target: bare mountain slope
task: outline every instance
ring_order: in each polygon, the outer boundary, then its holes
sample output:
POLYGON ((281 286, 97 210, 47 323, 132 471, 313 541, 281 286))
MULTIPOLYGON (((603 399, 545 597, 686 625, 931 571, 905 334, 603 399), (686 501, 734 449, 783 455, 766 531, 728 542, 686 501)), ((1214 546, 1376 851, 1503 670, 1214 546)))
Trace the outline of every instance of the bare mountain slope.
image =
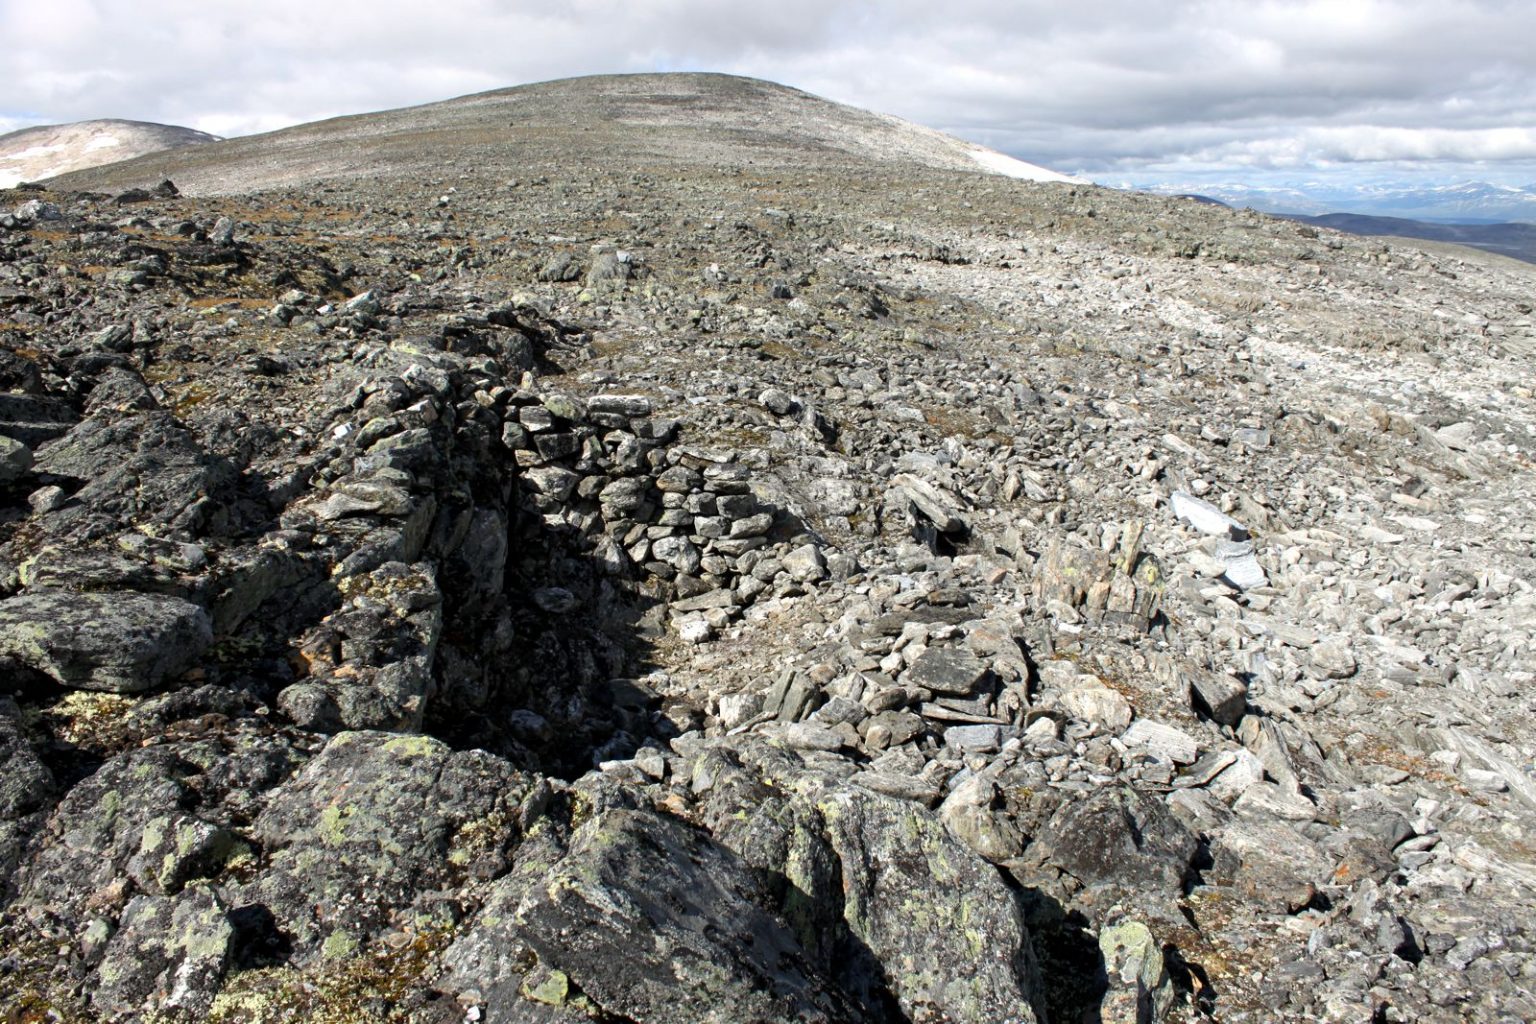
POLYGON ((458 168, 499 167, 512 174, 529 167, 552 171, 568 160, 601 161, 618 152, 646 162, 789 166, 870 161, 952 170, 983 171, 1036 181, 1070 181, 1074 179, 897 118, 857 109, 773 83, 725 75, 681 73, 574 78, 494 91, 421 106, 338 118, 225 142, 207 152, 164 153, 69 179, 75 187, 130 187, 170 176, 188 194, 228 193, 381 173, 400 177, 439 175, 458 168))
POLYGON ((832 1024, 1536 1021, 1536 312, 1536 265, 1364 237, 1187 200, 970 173, 924 164, 928 136, 757 82, 690 76, 561 83, 222 144, 72 177, 100 189, 174 179, 237 194, 10 192, 0 204, 0 1020, 514 1022, 807 1020, 832 1024))
POLYGON ((66 124, 29 127, 0 136, 0 187, 10 187, 22 181, 38 181, 66 173, 181 147, 219 141, 216 136, 183 127, 119 119, 99 119, 66 124))

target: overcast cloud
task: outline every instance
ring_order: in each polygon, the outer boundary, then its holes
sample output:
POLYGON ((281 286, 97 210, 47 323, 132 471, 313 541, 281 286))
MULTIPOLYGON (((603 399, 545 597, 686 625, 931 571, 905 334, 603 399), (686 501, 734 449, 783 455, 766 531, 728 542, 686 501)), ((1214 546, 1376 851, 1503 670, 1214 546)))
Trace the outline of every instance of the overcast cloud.
POLYGON ((698 0, 434 0, 271 0, 256 5, 215 0, 0 0, 0 129, 110 116, 179 124, 223 135, 245 134, 326 117, 419 103, 510 85, 589 73, 710 69, 758 76, 953 132, 1028 160, 1112 183, 1223 175, 1253 179, 1335 170, 1361 176, 1421 171, 1437 178, 1477 177, 1507 184, 1536 182, 1536 5, 1529 0, 1245 0, 1105 0, 1101 2, 780 0, 775 4, 698 0))

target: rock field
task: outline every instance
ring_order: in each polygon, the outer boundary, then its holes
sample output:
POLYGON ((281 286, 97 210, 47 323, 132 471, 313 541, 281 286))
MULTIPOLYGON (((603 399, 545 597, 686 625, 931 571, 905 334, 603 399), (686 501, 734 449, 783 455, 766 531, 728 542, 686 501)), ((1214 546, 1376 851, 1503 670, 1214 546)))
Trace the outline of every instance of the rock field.
MULTIPOLYGON (((735 80, 676 77, 693 99, 651 104, 637 78, 621 116, 510 129, 509 145, 427 146, 434 107, 320 165, 296 158, 261 189, 262 147, 242 139, 154 157, 0 194, 0 1017, 7 1021, 769 1022, 1515 1022, 1536 1019, 1536 268, 1468 251, 1425 251, 1191 202, 924 165, 905 147, 793 146, 736 118, 713 159, 707 130, 671 111, 740 103, 735 80)), ((441 105, 459 137, 479 104, 441 105)))

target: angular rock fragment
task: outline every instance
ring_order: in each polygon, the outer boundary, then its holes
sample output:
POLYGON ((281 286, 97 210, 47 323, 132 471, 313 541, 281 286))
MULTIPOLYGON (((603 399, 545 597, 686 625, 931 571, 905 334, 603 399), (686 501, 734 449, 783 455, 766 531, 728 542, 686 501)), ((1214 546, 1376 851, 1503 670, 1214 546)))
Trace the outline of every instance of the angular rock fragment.
POLYGON ((982 692, 987 689, 992 680, 990 669, 986 663, 967 652, 956 648, 942 648, 934 647, 923 652, 902 677, 905 684, 926 688, 936 694, 966 697, 982 692))
POLYGON ((1156 894, 1178 895, 1197 849, 1196 840, 1157 798, 1121 786, 1063 806, 1036 838, 1031 854, 1088 884, 1111 883, 1156 894))
POLYGON ((818 545, 806 544, 792 551, 783 558, 784 569, 799 583, 816 582, 826 578, 827 572, 827 565, 825 557, 818 545))
POLYGON ((1193 764, 1198 756, 1198 743, 1194 738, 1175 727, 1145 719, 1138 719, 1120 737, 1126 746, 1133 749, 1145 749, 1156 755, 1167 758, 1177 764, 1193 764))
POLYGON ((1260 821, 1235 821, 1221 829, 1211 840, 1211 849, 1214 865, 1211 873, 1217 883, 1233 885, 1246 895, 1285 912, 1294 912, 1309 903, 1328 876, 1331 865, 1314 843, 1291 826, 1280 822, 1260 821))
POLYGON ((1024 848, 1024 840, 1018 829, 999 808, 999 797, 995 783, 974 774, 952 792, 939 808, 939 816, 952 835, 984 859, 995 863, 1005 861, 1018 856, 1024 848))
POLYGON ((1234 751, 1231 762, 1226 766, 1206 784, 1208 791, 1214 796, 1230 805, 1251 788, 1261 782, 1264 774, 1263 767, 1256 756, 1246 750, 1234 751))
POLYGON ((1073 717, 1100 725, 1105 731, 1115 734, 1121 733, 1130 726, 1133 714, 1130 704, 1122 694, 1095 680, 1072 688, 1059 695, 1060 707, 1073 717))
POLYGON ((1175 491, 1170 498, 1174 516, 1185 521, 1198 532, 1211 536, 1224 537, 1239 541, 1247 539, 1248 533, 1246 527, 1211 504, 1183 491, 1175 491))
POLYGON ((1354 675, 1357 670, 1358 662, 1346 643, 1341 640, 1330 640, 1315 645, 1307 651, 1304 666, 1309 675, 1321 679, 1345 679, 1354 675))
POLYGON ((1240 721, 1247 708, 1247 686, 1239 679, 1231 675, 1203 670, 1191 670, 1183 673, 1188 685, 1191 701, 1195 709, 1221 725, 1234 726, 1240 721))
POLYGON ((928 519, 939 533, 945 535, 963 535, 968 529, 968 523, 963 510, 951 499, 931 484, 911 474, 904 473, 891 478, 891 487, 928 519))
POLYGON ((1225 546, 1218 546, 1216 557, 1223 565, 1222 578, 1239 590, 1246 590, 1265 585, 1269 580, 1253 552, 1251 540, 1238 543, 1226 542, 1225 546))
POLYGON ((31 468, 33 461, 33 453, 28 447, 20 442, 4 436, 0 436, 0 486, 12 484, 23 477, 31 468))

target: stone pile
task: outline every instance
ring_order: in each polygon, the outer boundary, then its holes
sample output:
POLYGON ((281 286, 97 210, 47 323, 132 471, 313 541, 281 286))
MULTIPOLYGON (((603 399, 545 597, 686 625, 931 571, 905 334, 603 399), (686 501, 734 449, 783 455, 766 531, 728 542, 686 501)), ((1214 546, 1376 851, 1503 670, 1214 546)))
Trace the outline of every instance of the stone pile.
POLYGON ((705 640, 765 593, 778 594, 826 579, 830 571, 821 543, 783 511, 761 501, 753 489, 753 470, 729 450, 681 443, 677 419, 653 416, 652 399, 642 395, 599 393, 586 398, 503 389, 488 396, 505 410, 501 438, 521 469, 527 502, 553 531, 567 530, 584 539, 598 563, 613 576, 639 576, 659 583, 657 593, 671 598, 670 609, 680 635, 691 641, 705 640))

